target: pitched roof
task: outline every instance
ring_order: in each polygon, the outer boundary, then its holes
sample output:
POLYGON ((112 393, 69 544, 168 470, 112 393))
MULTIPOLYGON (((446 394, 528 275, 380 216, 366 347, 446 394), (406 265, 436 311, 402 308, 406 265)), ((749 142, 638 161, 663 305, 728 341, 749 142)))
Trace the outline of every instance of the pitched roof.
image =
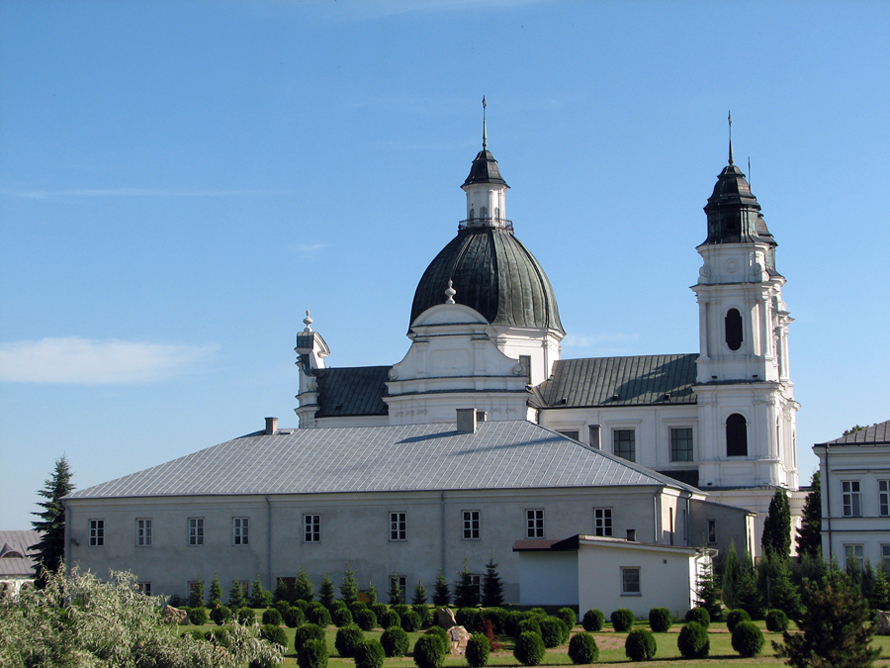
POLYGON ((335 367, 317 370, 313 373, 317 376, 319 409, 316 413, 316 418, 355 416, 387 415, 388 408, 381 398, 387 394, 386 382, 391 366, 369 366, 367 367, 335 367))
POLYGON ((819 445, 842 446, 850 445, 865 446, 890 445, 890 420, 884 422, 875 424, 866 428, 827 442, 819 445))
POLYGON ((694 404, 697 400, 692 388, 695 383, 697 354, 675 354, 669 355, 589 358, 560 360, 555 363, 551 378, 534 388, 533 404, 540 408, 565 408, 603 406, 694 404))
POLYGON ((525 421, 499 421, 479 424, 475 433, 458 433, 451 424, 432 424, 280 431, 273 435, 250 434, 125 477, 74 492, 68 499, 193 495, 276 494, 545 488, 627 485, 658 485, 697 493, 695 489, 646 468, 576 442, 550 430, 525 421))
POLYGON ((12 576, 34 576, 34 561, 30 547, 40 541, 41 536, 37 531, 29 530, 19 531, 0 531, 0 578, 12 576))

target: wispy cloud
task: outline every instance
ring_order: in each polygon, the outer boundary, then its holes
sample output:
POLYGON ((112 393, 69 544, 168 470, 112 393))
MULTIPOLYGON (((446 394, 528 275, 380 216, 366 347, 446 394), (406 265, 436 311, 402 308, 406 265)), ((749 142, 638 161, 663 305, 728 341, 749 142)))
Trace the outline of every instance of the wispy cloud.
POLYGON ((264 195, 279 195, 288 194, 287 191, 277 190, 180 190, 137 188, 95 188, 91 189, 43 190, 4 190, 3 194, 30 199, 51 199, 61 197, 101 198, 106 197, 145 197, 158 198, 181 197, 234 197, 264 195))
POLYGON ((77 384, 107 384, 154 381, 172 376, 215 351, 218 346, 188 346, 112 340, 98 341, 75 337, 62 338, 47 338, 37 341, 23 341, 0 344, 0 381, 17 382, 77 384))
POLYGON ((639 339, 639 333, 611 332, 591 335, 568 334, 561 344, 566 347, 583 348, 591 348, 607 346, 611 348, 618 348, 623 344, 629 344, 639 339))

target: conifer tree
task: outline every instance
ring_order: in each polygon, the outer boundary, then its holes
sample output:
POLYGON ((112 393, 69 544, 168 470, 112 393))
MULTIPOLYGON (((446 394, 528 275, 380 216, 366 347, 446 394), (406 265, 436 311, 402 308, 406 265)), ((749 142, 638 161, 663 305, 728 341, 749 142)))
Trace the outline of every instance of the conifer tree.
POLYGON ((244 593, 244 589, 241 581, 236 579, 232 583, 229 593, 228 600, 228 607, 233 611, 240 609, 246 605, 246 599, 244 593))
POLYGON ((216 573, 214 573, 209 592, 209 604, 211 608, 216 605, 222 603, 223 589, 216 573))
POLYGON ((714 571, 713 562, 704 569, 697 592, 699 606, 706 608, 713 622, 722 618, 722 606, 720 600, 720 592, 714 571))
POLYGON ((335 600, 335 589, 333 583, 327 572, 325 573, 322 580, 319 591, 319 600, 326 608, 331 609, 335 600))
POLYGON ((378 602, 378 594, 376 588, 373 583, 369 583, 366 593, 368 600, 368 605, 371 606, 378 602))
POLYGON ((195 581, 194 587, 192 589, 189 596, 189 607, 203 607, 205 604, 205 599, 204 582, 201 576, 199 574, 195 581))
POLYGON ((412 604, 417 605, 425 605, 427 600, 427 592, 421 580, 419 580, 415 588, 412 600, 412 604))
POLYGON ((296 600, 303 600, 311 603, 314 599, 314 587, 304 567, 301 566, 294 588, 294 595, 296 600))
POLYGON ((275 589, 273 593, 273 602, 286 601, 290 603, 293 601, 293 594, 292 589, 283 578, 278 578, 277 580, 275 589))
POLYGON ((479 589, 472 581, 472 575, 469 570, 469 560, 465 558, 463 564, 463 569, 459 573, 458 581, 455 586, 455 604, 459 607, 473 607, 479 605, 479 589))
POLYGON ((355 572, 352 569, 351 562, 347 561, 340 587, 341 598, 345 603, 350 604, 358 601, 358 583, 355 572))
POLYGON ((443 571, 440 570, 438 574, 434 585, 433 602, 435 606, 448 606, 451 599, 449 585, 443 571))
POLYGON ((798 554, 802 557, 807 556, 821 558, 821 538, 822 520, 821 497, 821 482, 820 473, 818 469, 813 475, 811 483, 811 489, 805 500, 802 512, 802 520, 796 541, 798 554))
POLYGON ((887 575, 883 563, 879 563, 873 578, 870 590, 867 592, 870 606, 872 609, 887 610, 890 605, 890 582, 888 582, 887 575))
POLYGON ((741 575, 741 567, 735 545, 732 541, 726 558, 723 565, 723 571, 721 579, 721 585, 723 602, 727 609, 732 610, 738 607, 737 591, 738 585, 741 575))
POLYGON ((39 512, 32 512, 41 519, 32 522, 33 529, 41 535, 40 540, 31 548, 35 551, 34 568, 36 577, 34 585, 41 589, 46 585, 44 570, 49 574, 57 573, 64 558, 65 544, 65 508, 60 500, 76 489, 71 482, 72 474, 66 456, 64 455, 57 460, 51 477, 46 481, 43 489, 38 491, 38 495, 47 500, 36 504, 44 509, 39 512))
POLYGON ((399 583, 399 577, 394 574, 390 576, 390 585, 388 593, 388 601, 389 605, 397 605, 404 604, 403 593, 399 583))
POLYGON ((764 556, 759 565, 759 588, 763 601, 764 606, 768 609, 778 609, 783 611, 789 618, 794 620, 798 619, 801 612, 799 594, 797 588, 792 584, 790 568, 788 560, 770 554, 764 556))
POLYGON ((490 554, 490 558, 486 566, 486 571, 483 577, 482 590, 482 604, 486 607, 498 607, 504 605, 503 590, 503 585, 498 569, 499 564, 494 562, 493 554, 490 554))
POLYGON ((272 601, 271 593, 264 589, 260 576, 258 574, 252 584, 249 599, 250 607, 257 608, 265 608, 270 606, 272 601))
POLYGON ((746 553, 742 563, 741 574, 737 588, 737 607, 746 610, 753 619, 760 619, 764 617, 763 604, 763 598, 757 580, 757 573, 750 553, 746 553))
POLYGON ((767 517, 765 518, 761 544, 763 555, 771 554, 786 559, 790 556, 791 528, 791 521, 790 508, 786 490, 779 488, 775 491, 774 496, 769 505, 767 517))

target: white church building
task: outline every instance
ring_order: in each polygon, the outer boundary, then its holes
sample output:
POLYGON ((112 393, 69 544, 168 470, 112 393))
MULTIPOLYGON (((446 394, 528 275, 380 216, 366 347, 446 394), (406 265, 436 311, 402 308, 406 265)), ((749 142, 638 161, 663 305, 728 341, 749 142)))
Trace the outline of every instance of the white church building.
POLYGON ((730 156, 705 207, 707 227, 697 285, 700 350, 694 353, 561 360, 562 327, 555 294, 543 268, 516 236, 506 213, 507 186, 483 134, 483 144, 463 185, 467 213, 456 234, 421 275, 412 304, 406 357, 391 366, 328 367, 330 350, 308 316, 296 338, 299 429, 282 429, 269 417, 265 429, 125 477, 75 492, 67 498, 67 560, 95 570, 131 569, 153 593, 182 594, 196 577, 249 581, 260 575, 269 587, 305 567, 317 584, 326 571, 336 580, 349 559, 363 586, 373 581, 380 590, 394 574, 410 591, 419 580, 429 588, 441 570, 452 582, 465 561, 479 574, 491 555, 499 563, 509 601, 519 601, 519 557, 511 550, 516 540, 562 540, 577 534, 628 539, 641 544, 726 549, 731 542, 756 554, 768 503, 777 487, 788 489, 796 516, 803 501, 798 490, 793 389, 788 366, 788 314, 780 292, 785 279, 776 271, 774 242, 747 181, 730 156))

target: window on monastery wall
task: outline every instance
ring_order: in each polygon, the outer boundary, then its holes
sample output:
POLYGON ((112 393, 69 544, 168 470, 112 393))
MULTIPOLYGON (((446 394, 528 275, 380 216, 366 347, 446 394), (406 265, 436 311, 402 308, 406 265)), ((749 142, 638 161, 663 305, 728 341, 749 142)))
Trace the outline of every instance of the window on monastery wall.
POLYGON ((589 445, 596 448, 601 448, 600 431, 600 425, 596 424, 597 425, 588 425, 588 429, 589 445))
POLYGON ((235 517, 232 521, 232 535, 233 545, 249 545, 249 517, 235 517))
POLYGON ((470 574, 470 578, 471 584, 474 588, 476 590, 477 594, 481 600, 483 594, 482 589, 482 581, 483 579, 481 574, 470 574))
POLYGON ((105 530, 104 523, 104 519, 89 519, 89 547, 97 547, 104 546, 105 530))
POLYGON ((314 515, 308 514, 303 516, 304 534, 304 542, 310 543, 313 542, 320 542, 320 515, 314 515))
POLYGON ((390 512, 390 541, 405 541, 407 538, 406 523, 406 512, 390 512))
POLYGON ((743 340, 743 324, 741 315, 738 310, 733 308, 728 311, 725 317, 725 339, 728 347, 734 351, 739 350, 743 340))
POLYGON ((622 587, 622 595, 641 595, 641 575, 639 567, 621 567, 622 587))
POLYGON ((864 561, 864 546, 861 544, 844 544, 845 562, 845 568, 850 569, 861 569, 864 561))
POLYGON ((468 540, 475 540, 480 538, 480 511, 476 510, 467 510, 462 511, 463 521, 463 539, 468 540))
POLYGON ((152 591, 151 582, 138 582, 137 587, 139 592, 147 596, 152 596, 152 591))
POLYGON ((885 517, 890 515, 890 481, 886 480, 878 480, 879 490, 879 514, 885 517))
POLYGON ((613 431, 613 453, 617 456, 621 457, 629 461, 635 462, 635 430, 631 429, 617 429, 613 431))
POLYGON ((543 509, 526 509, 526 518, 527 538, 544 538, 544 513, 543 509))
POLYGON ((188 541, 189 546, 199 546, 204 544, 204 518, 188 518, 188 525, 189 530, 188 541))
POLYGON ((575 440, 579 440, 580 434, 578 430, 557 430, 557 432, 564 436, 575 440))
POLYGON ((882 561, 884 568, 885 572, 890 572, 890 544, 881 544, 881 551, 882 561))
POLYGON ((727 418, 726 427, 727 456, 747 456, 748 452, 747 443, 747 424, 745 418, 739 414, 732 414, 727 418))
POLYGON ((862 516, 861 503, 860 481, 842 481, 842 509, 844 517, 858 517, 862 516))
POLYGON ((530 380, 531 376, 531 355, 519 355, 519 365, 523 368, 525 377, 530 380))
POLYGON ((693 432, 692 428, 671 428, 670 433, 670 461, 693 461, 693 432))
POLYGON ((714 519, 707 519, 707 542, 710 544, 715 544, 717 541, 717 521, 714 519))
POLYGON ((488 208, 483 206, 484 207, 480 207, 480 218, 485 219, 489 218, 488 217, 488 208))
POLYGON ((149 518, 136 519, 136 545, 142 547, 151 546, 152 542, 152 520, 149 518))
POLYGON ((594 535, 599 536, 604 536, 608 537, 613 535, 612 516, 612 508, 594 508, 594 535))

